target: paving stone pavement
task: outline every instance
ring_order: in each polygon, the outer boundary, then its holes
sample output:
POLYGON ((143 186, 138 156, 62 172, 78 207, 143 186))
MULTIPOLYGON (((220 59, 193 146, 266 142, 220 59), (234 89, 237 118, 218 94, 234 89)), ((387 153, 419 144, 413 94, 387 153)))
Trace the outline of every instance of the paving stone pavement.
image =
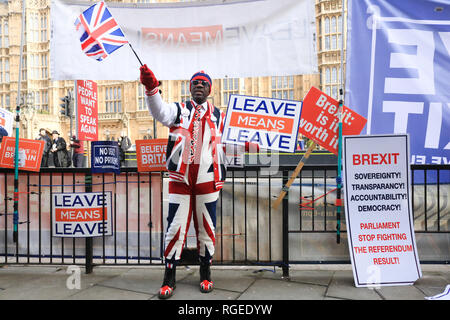
MULTIPOLYGON (((425 300, 425 297, 441 293, 450 282, 450 265, 422 265, 423 277, 410 286, 391 286, 372 289, 354 287, 351 265, 296 265, 289 268, 290 279, 283 279, 281 269, 277 268, 238 267, 214 266, 212 272, 215 289, 209 294, 202 294, 198 288, 198 266, 182 266, 177 268, 177 286, 174 296, 169 300, 198 301, 219 300, 223 301, 280 300, 425 300)), ((138 266, 121 267, 115 266, 95 266, 91 274, 86 274, 83 267, 71 266, 46 266, 12 265, 0 265, 0 300, 158 300, 157 294, 163 277, 163 267, 159 266, 142 267, 138 266)))

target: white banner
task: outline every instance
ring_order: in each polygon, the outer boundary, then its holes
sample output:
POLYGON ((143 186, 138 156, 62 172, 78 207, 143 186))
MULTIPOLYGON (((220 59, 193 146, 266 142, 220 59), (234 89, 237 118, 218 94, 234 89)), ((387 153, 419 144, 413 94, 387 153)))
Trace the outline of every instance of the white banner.
POLYGON ((357 287, 367 286, 404 285, 412 284, 421 276, 421 272, 414 234, 414 227, 411 203, 409 148, 408 135, 385 135, 383 136, 345 136, 343 146, 345 208, 349 247, 355 283, 357 287))
MULTIPOLYGON (((159 80, 187 80, 197 71, 204 70, 214 78, 237 77, 275 76, 317 73, 317 63, 315 37, 315 17, 313 0, 212 0, 214 1, 144 4, 107 3, 108 8, 142 61, 150 67, 159 80)), ((94 3, 53 0, 51 7, 51 80, 72 80, 81 79, 104 80, 128 80, 133 81, 139 78, 139 62, 128 45, 123 46, 102 62, 89 58, 82 52, 74 25, 76 17, 94 3)))

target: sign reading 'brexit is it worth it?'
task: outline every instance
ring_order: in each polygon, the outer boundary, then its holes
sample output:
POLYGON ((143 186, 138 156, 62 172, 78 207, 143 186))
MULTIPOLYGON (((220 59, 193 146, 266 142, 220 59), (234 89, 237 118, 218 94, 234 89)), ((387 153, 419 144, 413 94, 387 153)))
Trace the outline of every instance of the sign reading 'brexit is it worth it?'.
POLYGON ((405 285, 414 283, 421 275, 419 259, 415 242, 413 217, 412 218, 408 135, 381 135, 379 136, 345 136, 343 142, 344 184, 345 190, 345 207, 348 235, 349 247, 355 283, 357 287, 380 285, 405 285))
POLYGON ((222 139, 222 143, 244 145, 248 142, 252 144, 257 144, 260 148, 288 152, 294 152, 296 147, 300 115, 302 106, 301 102, 296 101, 256 97, 236 95, 231 95, 229 101, 222 139))
MULTIPOLYGON (((334 154, 338 155, 338 133, 339 123, 338 114, 339 102, 330 97, 313 86, 304 98, 299 128, 299 133, 307 137, 334 154)), ((367 121, 366 119, 345 106, 343 106, 342 117, 342 135, 356 135, 361 133, 367 121)))

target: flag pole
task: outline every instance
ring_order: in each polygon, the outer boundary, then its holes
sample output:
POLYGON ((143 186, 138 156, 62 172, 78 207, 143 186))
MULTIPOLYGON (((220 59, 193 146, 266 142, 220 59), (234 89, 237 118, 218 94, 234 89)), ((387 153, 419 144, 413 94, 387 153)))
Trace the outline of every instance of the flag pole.
POLYGON ((341 229, 341 211, 342 207, 341 202, 342 176, 342 112, 344 101, 344 79, 343 75, 344 47, 344 34, 345 12, 345 4, 346 0, 342 0, 341 27, 341 42, 340 65, 340 73, 341 87, 339 91, 340 97, 338 111, 339 126, 338 133, 338 165, 336 181, 337 183, 337 192, 336 199, 337 211, 336 240, 338 244, 340 243, 341 229))
POLYGON ((129 45, 131 49, 135 55, 141 66, 143 66, 143 64, 135 51, 130 42, 128 42, 129 45))
POLYGON ((19 219, 18 215, 19 181, 18 171, 19 163, 19 138, 20 116, 21 92, 21 81, 23 57, 24 35, 25 20, 26 8, 26 4, 25 0, 22 0, 22 16, 21 33, 20 56, 19 67, 18 84, 18 88, 16 104, 15 129, 15 141, 14 164, 14 194, 13 198, 14 202, 13 209, 13 240, 16 244, 18 240, 18 229, 19 219))

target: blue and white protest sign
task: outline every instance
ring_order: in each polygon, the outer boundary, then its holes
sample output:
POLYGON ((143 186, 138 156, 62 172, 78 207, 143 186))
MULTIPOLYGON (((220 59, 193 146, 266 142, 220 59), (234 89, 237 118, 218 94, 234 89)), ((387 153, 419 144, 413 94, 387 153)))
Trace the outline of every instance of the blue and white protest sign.
POLYGON ((256 144, 261 148, 287 152, 295 152, 297 141, 299 123, 302 105, 302 102, 296 101, 238 95, 237 95, 230 95, 222 138, 222 142, 231 144, 244 145, 247 143, 256 144))
POLYGON ((112 235, 112 192, 107 192, 103 193, 97 192, 89 193, 54 193, 52 196, 52 228, 54 237, 89 237, 108 236, 112 235))
POLYGON ((419 0, 412 1, 396 0, 387 1, 375 0, 350 0, 348 10, 348 31, 346 81, 346 96, 345 103, 350 106, 358 113, 367 118, 367 125, 363 133, 370 134, 409 134, 411 139, 411 164, 450 164, 450 92, 448 82, 450 78, 450 20, 447 5, 444 9, 441 1, 419 0))
POLYGON ((94 141, 91 145, 91 171, 94 173, 105 173, 112 172, 120 175, 120 154, 119 149, 118 142, 114 141, 94 141))

